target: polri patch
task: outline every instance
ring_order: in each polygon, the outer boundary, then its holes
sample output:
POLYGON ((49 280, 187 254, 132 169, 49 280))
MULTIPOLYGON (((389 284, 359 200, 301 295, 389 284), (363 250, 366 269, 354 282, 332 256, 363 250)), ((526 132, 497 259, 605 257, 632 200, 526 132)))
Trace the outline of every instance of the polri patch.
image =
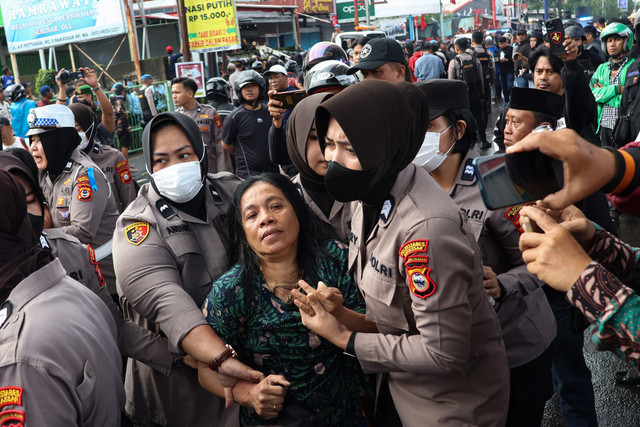
POLYGON ((22 406, 22 401, 23 387, 2 387, 0 390, 0 408, 11 405, 22 406))
POLYGON ((399 251, 399 255, 405 262, 405 269, 409 283, 408 284, 411 291, 414 295, 422 299, 426 299, 434 294, 436 290, 436 284, 430 276, 431 270, 427 265, 429 258, 426 254, 429 242, 428 240, 413 240, 404 244, 399 251))
POLYGON ((92 189, 87 175, 83 175, 76 178, 77 183, 78 187, 78 194, 77 198, 81 201, 88 201, 92 200, 92 189))
POLYGON ((121 160, 120 162, 116 163, 115 168, 117 172, 118 172, 120 176, 121 182, 126 184, 131 182, 133 180, 132 179, 129 168, 128 163, 126 160, 121 160))
POLYGON ((221 128, 222 126, 222 122, 220 117, 216 112, 214 115, 214 120, 217 128, 221 128))
POLYGON ((148 235, 149 231, 149 222, 137 222, 132 224, 131 224, 125 228, 125 235, 128 242, 132 244, 137 246, 145 240, 148 235))
POLYGON ((511 221, 518 231, 522 234, 524 230, 523 229, 519 221, 520 215, 520 210, 521 210, 523 206, 521 205, 515 205, 511 207, 505 212, 505 213, 504 217, 509 220, 511 221))

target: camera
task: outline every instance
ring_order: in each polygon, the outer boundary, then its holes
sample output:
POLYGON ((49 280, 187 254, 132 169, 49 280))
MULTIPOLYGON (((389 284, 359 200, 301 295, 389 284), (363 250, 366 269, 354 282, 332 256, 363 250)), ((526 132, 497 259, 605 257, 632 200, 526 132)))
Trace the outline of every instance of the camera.
POLYGON ((60 73, 59 78, 60 82, 65 83, 65 84, 77 79, 83 77, 83 75, 81 71, 70 72, 66 70, 65 70, 60 73))

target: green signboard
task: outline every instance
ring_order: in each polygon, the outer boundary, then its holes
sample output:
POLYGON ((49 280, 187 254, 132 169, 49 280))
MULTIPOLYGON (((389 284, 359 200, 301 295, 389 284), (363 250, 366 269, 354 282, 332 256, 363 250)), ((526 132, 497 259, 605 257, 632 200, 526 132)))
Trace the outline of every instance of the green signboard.
MULTIPOLYGON (((355 18, 354 9, 355 11, 354 1, 346 0, 348 1, 342 1, 338 0, 336 3, 336 10, 337 18, 339 23, 347 23, 354 22, 355 18)), ((365 21, 366 13, 364 4, 358 6, 358 15, 360 23, 365 21)), ((375 5, 370 3, 369 8, 370 18, 375 17, 375 5)))

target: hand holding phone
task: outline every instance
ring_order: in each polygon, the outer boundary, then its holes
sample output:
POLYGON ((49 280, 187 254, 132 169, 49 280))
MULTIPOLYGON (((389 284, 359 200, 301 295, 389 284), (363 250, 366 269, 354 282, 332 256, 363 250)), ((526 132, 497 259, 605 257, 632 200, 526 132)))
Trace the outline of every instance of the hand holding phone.
POLYGON ((563 43, 565 39, 564 26, 560 17, 555 19, 549 20, 544 21, 543 30, 543 35, 548 35, 550 43, 550 51, 555 55, 566 53, 563 43))
POLYGON ((282 102, 282 108, 288 109, 293 108, 301 101, 306 97, 306 92, 303 90, 295 90, 297 91, 279 92, 271 95, 271 99, 274 99, 282 102))

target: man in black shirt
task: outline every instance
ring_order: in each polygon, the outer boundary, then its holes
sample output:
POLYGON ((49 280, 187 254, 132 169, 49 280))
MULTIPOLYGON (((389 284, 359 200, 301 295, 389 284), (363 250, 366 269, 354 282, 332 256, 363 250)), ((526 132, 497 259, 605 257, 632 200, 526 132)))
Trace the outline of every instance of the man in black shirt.
POLYGON ((500 81, 503 93, 503 96, 505 103, 502 107, 506 106, 510 99, 511 90, 514 80, 513 48, 508 43, 506 37, 500 37, 498 40, 499 49, 498 53, 498 57, 500 72, 500 81))
POLYGON ((253 70, 245 70, 240 73, 235 81, 235 89, 241 104, 225 120, 222 131, 222 145, 230 154, 235 155, 236 173, 239 177, 244 178, 263 172, 278 172, 278 167, 270 161, 268 145, 268 134, 271 123, 271 117, 265 105, 261 104, 264 85, 264 78, 253 70))

